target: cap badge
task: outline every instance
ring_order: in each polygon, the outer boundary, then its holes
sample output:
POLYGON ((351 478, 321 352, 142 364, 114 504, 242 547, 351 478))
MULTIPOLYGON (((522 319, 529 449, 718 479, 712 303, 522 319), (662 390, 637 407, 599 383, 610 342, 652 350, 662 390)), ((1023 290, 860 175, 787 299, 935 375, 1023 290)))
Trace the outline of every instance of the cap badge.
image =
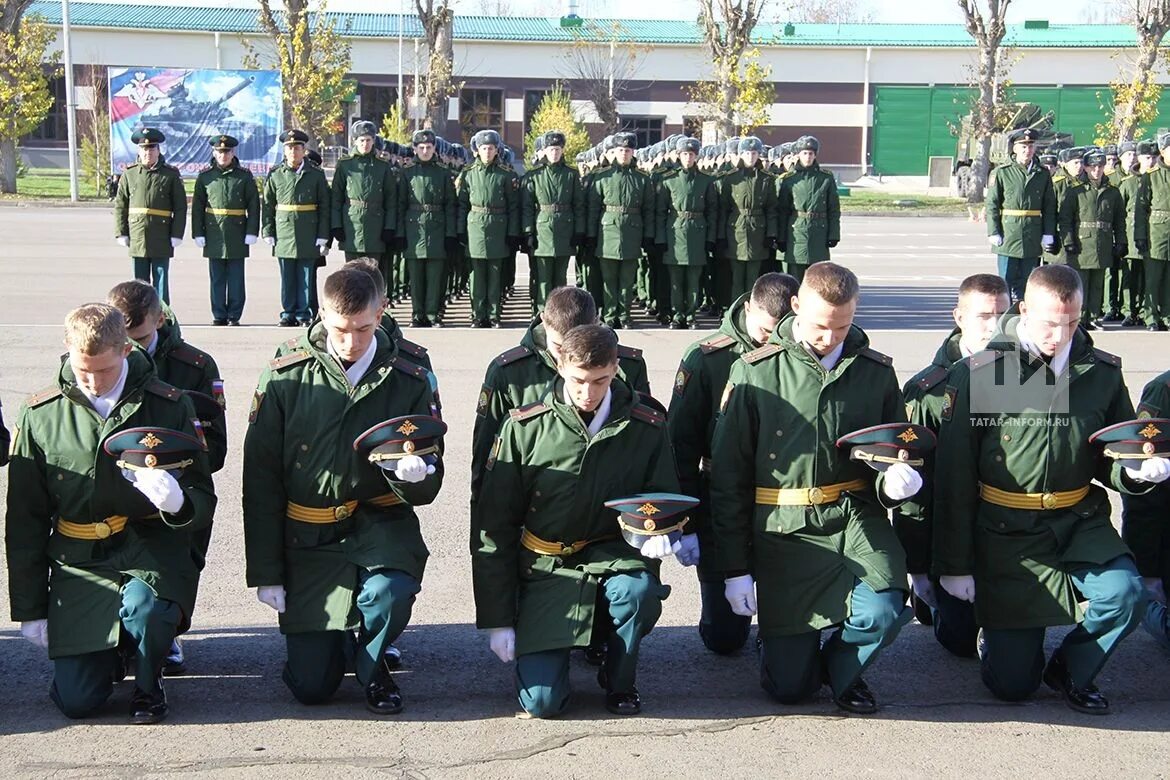
POLYGON ((1139 435, 1140 435, 1147 439, 1151 439, 1163 432, 1153 424, 1149 422, 1143 429, 1139 431, 1139 435))
POLYGON ((407 420, 396 430, 406 436, 409 436, 418 430, 418 427, 409 420, 407 420))
POLYGON ((897 438, 907 443, 918 440, 918 437, 912 428, 909 428, 897 436, 897 438))
POLYGON ((148 433, 139 443, 148 449, 152 449, 162 444, 164 442, 152 433, 148 433))

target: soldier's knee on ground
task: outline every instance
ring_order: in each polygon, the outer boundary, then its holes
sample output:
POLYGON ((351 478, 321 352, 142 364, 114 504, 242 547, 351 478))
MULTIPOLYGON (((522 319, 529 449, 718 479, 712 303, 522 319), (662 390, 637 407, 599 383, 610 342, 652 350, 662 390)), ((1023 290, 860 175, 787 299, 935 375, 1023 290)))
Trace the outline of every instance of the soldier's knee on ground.
POLYGON ((93 715, 106 701, 112 692, 109 688, 103 690, 98 686, 90 686, 83 688, 76 686, 60 686, 54 681, 50 694, 51 699, 65 716, 71 719, 81 719, 93 715))
POLYGON ((1013 671, 1005 674, 1003 670, 998 670, 994 668, 985 661, 981 668, 981 676, 985 685, 994 696, 1002 701, 1015 702, 1027 699, 1039 689, 1042 679, 1042 673, 1037 673, 1024 669, 1022 664, 1013 671))
POLYGON ((819 660, 815 660, 810 668, 801 668, 793 664, 770 664, 767 660, 766 656, 762 656, 760 666, 760 685, 773 699, 782 704, 789 705, 801 704, 811 698, 821 686, 819 660))
POLYGON ((518 689, 518 697, 520 705, 527 714, 534 718, 546 719, 561 716, 567 707, 570 696, 567 689, 562 690, 559 686, 543 685, 537 685, 518 689))
POLYGON ((1170 616, 1165 605, 1150 598, 1143 616, 1143 626, 1165 649, 1170 650, 1170 616))
POLYGON ((310 705, 320 704, 329 700, 340 686, 345 670, 345 643, 350 640, 348 633, 336 630, 285 635, 288 656, 281 678, 297 700, 303 704, 310 705))
POLYGON ((73 719, 84 718, 94 714, 110 697, 113 687, 112 674, 115 662, 119 660, 115 650, 76 656, 70 656, 54 659, 54 677, 50 692, 50 698, 66 717, 73 719))
POLYGON ((730 655, 742 649, 750 635, 750 620, 745 620, 738 616, 734 616, 739 620, 733 621, 727 618, 716 623, 701 623, 699 627, 700 636, 707 649, 716 654, 723 655, 730 655))

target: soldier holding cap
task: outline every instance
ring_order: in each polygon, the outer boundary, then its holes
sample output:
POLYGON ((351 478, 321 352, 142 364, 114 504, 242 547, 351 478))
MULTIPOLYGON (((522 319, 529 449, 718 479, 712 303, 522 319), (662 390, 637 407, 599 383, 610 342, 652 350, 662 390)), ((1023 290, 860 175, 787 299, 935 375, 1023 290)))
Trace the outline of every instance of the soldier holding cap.
POLYGON ((821 143, 814 137, 808 134, 797 140, 791 149, 797 156, 790 174, 777 182, 779 193, 780 228, 778 243, 784 259, 783 270, 800 280, 809 264, 830 259, 831 251, 840 241, 840 207, 836 181, 832 174, 820 168, 817 157, 821 143))
POLYGON ((345 252, 347 261, 363 255, 378 260, 384 278, 390 278, 388 254, 394 242, 398 221, 398 180, 392 167, 377 155, 374 148, 377 131, 372 121, 357 121, 351 129, 353 144, 349 154, 338 161, 333 174, 331 197, 331 236, 345 252))
POLYGON ((1058 202, 1051 175, 1035 160, 1035 142, 1039 134, 1034 129, 1025 128, 1012 136, 1013 160, 994 169, 990 178, 986 198, 985 215, 989 242, 998 256, 999 275, 1005 279, 1014 300, 1022 299, 1024 285, 1030 270, 1038 265, 1041 251, 1056 252, 1057 206, 1058 202))
POLYGON ((1161 164, 1151 170, 1148 176, 1150 188, 1150 251, 1145 263, 1145 297, 1143 318, 1149 331, 1166 331, 1170 313, 1170 257, 1170 133, 1163 133, 1158 137, 1157 144, 1161 157, 1161 164))
POLYGON ((119 179, 114 212, 117 243, 128 249, 133 260, 135 278, 151 282, 164 302, 169 303, 169 264, 176 248, 181 244, 186 225, 187 203, 182 177, 178 169, 166 163, 158 146, 165 141, 165 136, 156 128, 145 128, 132 133, 131 141, 139 147, 139 161, 128 166, 119 179))
POLYGON ((27 639, 47 651, 55 666, 50 698, 71 719, 92 715, 111 695, 114 669, 120 670, 119 636, 127 634, 127 654, 136 653, 130 723, 156 723, 169 712, 160 672, 173 638, 189 626, 200 573, 192 552, 193 533, 209 524, 216 500, 193 406, 180 390, 158 380, 151 359, 129 342, 122 312, 103 304, 88 304, 70 312, 65 323, 67 357, 54 384, 30 397, 22 408, 12 448, 6 528, 8 579, 12 616, 27 639), (89 463, 90 471, 67 465, 89 463))
POLYGON ((655 202, 656 244, 664 248, 662 261, 669 276, 670 306, 674 314, 669 326, 674 329, 694 327, 700 301, 702 276, 709 257, 714 250, 718 226, 718 194, 713 177, 699 171, 697 167, 699 140, 681 136, 676 143, 680 166, 663 173, 658 181, 655 202))
POLYGON ((542 154, 545 163, 525 174, 521 202, 521 227, 529 253, 533 256, 536 274, 535 303, 537 313, 542 312, 551 291, 566 284, 569 259, 582 239, 585 228, 585 195, 578 175, 564 162, 565 134, 559 131, 550 131, 543 136, 542 154))
POLYGON ((520 181, 514 172, 504 167, 499 157, 501 142, 499 134, 492 130, 481 130, 473 136, 477 157, 476 161, 459 175, 455 183, 459 212, 458 223, 466 237, 467 253, 471 263, 472 327, 500 327, 502 266, 505 258, 513 257, 519 247, 520 227, 520 181))
POLYGON ((429 327, 441 323, 440 307, 443 299, 443 275, 447 256, 455 249, 457 242, 457 201, 452 179, 447 169, 440 165, 436 157, 436 136, 432 130, 419 130, 411 137, 416 161, 401 172, 397 236, 407 263, 412 309, 412 324, 419 327, 429 327))
POLYGON ((213 164, 200 173, 196 180, 191 206, 191 229, 193 240, 209 261, 211 306, 214 326, 239 325, 246 297, 244 260, 249 256, 250 247, 256 243, 260 228, 260 195, 252 172, 241 166, 235 152, 239 142, 234 137, 222 134, 209 139, 213 152, 213 164))

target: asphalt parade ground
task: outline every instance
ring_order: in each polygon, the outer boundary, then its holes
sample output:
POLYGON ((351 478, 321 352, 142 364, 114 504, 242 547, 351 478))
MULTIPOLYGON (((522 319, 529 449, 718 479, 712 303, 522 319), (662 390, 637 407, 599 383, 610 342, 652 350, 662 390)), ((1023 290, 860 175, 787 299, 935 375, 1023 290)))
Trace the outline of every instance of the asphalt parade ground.
MULTIPOLYGON (((226 380, 230 447, 227 465, 215 478, 219 499, 213 542, 191 633, 186 638, 189 674, 166 681, 172 715, 160 726, 132 727, 125 722, 131 683, 120 684, 102 714, 88 721, 68 722, 47 698, 52 665, 8 620, 6 565, 0 567, 0 772, 6 777, 148 777, 201 774, 228 777, 780 777, 809 775, 901 777, 1102 776, 1164 777, 1170 773, 1170 656, 1140 630, 1125 641, 1097 681, 1115 710, 1105 718, 1076 714, 1046 687, 1025 704, 1000 704, 981 686, 977 661, 952 658, 934 641, 930 628, 911 622, 866 675, 883 709, 875 717, 845 716, 824 692, 801 707, 781 707, 760 690, 753 644, 736 656, 717 657, 704 650, 694 626, 700 609, 694 572, 668 560, 662 579, 673 588, 659 624, 642 646, 638 683, 644 714, 623 720, 606 713, 594 669, 575 656, 572 679, 576 694, 569 714, 554 722, 518 719, 509 666, 499 663, 474 625, 467 532, 470 439, 476 401, 486 363, 521 337, 528 303, 512 300, 503 330, 468 330, 465 301, 454 307, 443 330, 407 330, 407 337, 428 347, 439 379, 447 424, 446 481, 435 504, 418 509, 431 557, 410 626, 398 643, 405 661, 397 677, 407 704, 402 715, 381 719, 366 712, 361 687, 349 677, 331 703, 311 708, 296 703, 279 678, 285 650, 273 614, 245 587, 240 487, 242 441, 254 383, 276 345, 300 331, 278 327, 278 271, 268 252, 249 260, 244 328, 211 327, 206 264, 188 238, 172 265, 172 301, 187 340, 213 354, 226 380)), ((114 240, 111 209, 0 207, 0 395, 10 429, 23 397, 52 383, 62 348, 61 322, 70 307, 103 299, 110 286, 131 276, 131 262, 114 240)), ((863 287, 859 318, 875 348, 891 355, 903 381, 929 361, 950 324, 955 288, 965 275, 996 269, 982 226, 958 218, 845 217, 836 259, 857 271, 863 287)), ((1111 330, 1093 335, 1099 347, 1122 356, 1131 395, 1170 364, 1170 334, 1111 330)), ((622 342, 644 349, 655 394, 666 403, 682 351, 703 333, 647 326, 619 333, 622 342)), ((394 316, 409 323, 409 307, 398 306, 394 316)), ((330 270, 345 262, 336 250, 329 258, 330 270)), ((1049 651, 1065 631, 1049 631, 1049 651)), ((0 491, 8 491, 6 470, 0 470, 0 491)))

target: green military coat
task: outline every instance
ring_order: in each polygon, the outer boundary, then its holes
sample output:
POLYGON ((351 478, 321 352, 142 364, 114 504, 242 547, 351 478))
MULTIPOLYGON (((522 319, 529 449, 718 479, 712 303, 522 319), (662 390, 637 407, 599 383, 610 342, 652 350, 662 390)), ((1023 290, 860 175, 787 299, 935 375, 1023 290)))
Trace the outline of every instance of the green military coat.
POLYGON ((238 159, 234 159, 226 169, 213 165, 200 173, 196 180, 191 206, 191 233, 194 238, 204 237, 206 241, 203 251, 204 257, 211 259, 243 259, 249 256, 249 247, 245 242, 245 236, 259 237, 260 231, 260 198, 255 179, 250 171, 240 166, 238 159))
POLYGON ((31 396, 22 408, 15 432, 8 478, 7 518, 5 526, 11 612, 14 622, 48 618, 50 658, 98 652, 117 646, 120 634, 121 587, 131 576, 145 582, 158 598, 176 602, 184 612, 180 630, 189 626, 198 587, 199 569, 192 554, 194 534, 208 526, 217 503, 206 456, 200 452, 178 478, 187 499, 179 514, 161 514, 121 473, 114 458, 102 451, 103 440, 117 431, 144 426, 165 427, 197 437, 191 403, 179 390, 157 379, 152 363, 143 351, 133 350, 128 359, 128 375, 122 397, 105 421, 98 415, 77 386, 68 361, 63 361, 56 384, 31 396), (103 540, 83 540, 64 536, 55 529, 59 518, 76 523, 94 523, 119 514, 131 518, 125 529, 103 540))
POLYGON ((784 262, 806 265, 831 259, 828 241, 839 241, 841 236, 840 225, 840 204, 835 177, 815 162, 807 168, 798 163, 794 170, 783 175, 777 183, 779 195, 779 235, 785 242, 784 262))
POLYGON ((869 348, 868 336, 854 325, 847 336, 839 363, 828 372, 807 348, 792 339, 793 315, 783 320, 766 345, 743 356, 731 370, 712 444, 711 513, 716 569, 728 575, 751 572, 756 579, 760 634, 775 636, 802 633, 841 623, 850 613, 850 596, 858 578, 875 590, 908 588, 904 554, 886 515, 890 500, 880 497, 881 476, 834 445, 839 436, 865 427, 905 420, 905 408, 890 358, 869 348), (810 488, 862 479, 869 487, 818 506, 772 506, 755 503, 756 488, 810 488))
POLYGON ((575 240, 584 236, 586 209, 585 191, 576 171, 562 161, 554 165, 543 165, 526 173, 521 194, 521 230, 523 234, 535 236, 537 246, 535 255, 542 257, 567 257, 576 253, 575 240))
POLYGON ((275 237, 274 255, 279 258, 315 258, 321 255, 316 240, 328 240, 330 232, 330 194, 324 171, 305 160, 298 172, 283 162, 274 168, 265 181, 263 196, 263 235, 275 237))
POLYGON ((1052 376, 1045 363, 1017 349, 1018 315, 1010 311, 985 351, 955 364, 947 375, 936 465, 933 553, 935 575, 974 575, 976 587, 975 609, 979 624, 987 628, 1012 629, 1076 623, 1079 596, 1069 573, 1088 565, 1101 564, 1129 552, 1110 522, 1110 502, 1104 489, 1093 483, 1086 497, 1070 509, 1043 511, 1006 508, 980 500, 979 483, 1018 494, 1077 490, 1096 480, 1124 492, 1144 492, 1149 486, 1124 482, 1121 464, 1104 456, 1099 445, 1091 445, 1087 438, 1097 429, 1134 418, 1119 358, 1095 348, 1088 334, 1078 329, 1071 346, 1067 385, 1043 386, 1052 376), (1004 376, 1013 380, 1009 394, 1032 400, 1025 405, 1008 396, 1010 404, 1045 409, 1040 412, 978 411, 1004 396, 1004 376), (1067 403, 1068 412, 1046 411, 1049 404, 1058 409, 1067 403), (972 402, 972 394, 988 400, 972 402))
POLYGON ((988 236, 998 235, 1003 237, 1003 245, 991 248, 994 253, 1009 257, 1026 259, 1039 258, 1042 252, 1041 240, 1044 235, 1056 236, 1058 201, 1053 188, 1053 178, 1035 159, 1027 168, 1015 162, 1004 164, 994 169, 985 197, 985 214, 988 236))
POLYGON ((360 570, 397 569, 421 580, 428 554, 413 507, 433 502, 444 478, 441 459, 436 464, 436 473, 415 484, 399 482, 355 451, 352 442, 367 429, 394 416, 432 413, 433 395, 424 368, 403 359, 388 335, 379 328, 375 355, 368 372, 352 387, 338 361, 327 352, 325 328, 316 324, 303 336, 283 345, 260 378, 253 401, 244 447, 243 508, 248 587, 284 585, 287 609, 279 618, 282 633, 353 629, 360 621, 354 603, 360 570), (336 507, 351 499, 361 502, 351 516, 334 523, 309 523, 288 518, 288 502, 312 508, 336 507), (402 501, 384 509, 365 502, 392 493, 402 501))
POLYGON ((1105 269, 1112 265, 1114 243, 1129 245, 1126 236, 1126 211, 1124 201, 1118 189, 1103 178, 1097 186, 1086 177, 1065 189, 1059 212, 1058 232, 1062 245, 1073 243, 1079 248, 1079 253, 1067 257, 1068 264, 1075 268, 1089 270, 1105 269))
POLYGON ((664 172, 658 181, 655 203, 656 244, 664 245, 663 264, 671 266, 706 266, 708 253, 707 245, 716 242, 718 222, 718 195, 714 178, 693 167, 689 170, 678 168, 664 172))
POLYGON ((514 253, 510 243, 520 236, 520 182, 516 174, 495 161, 486 165, 478 160, 460 173, 455 185, 459 210, 457 224, 466 231, 468 257, 475 259, 502 259, 514 253))
POLYGON ((393 168, 372 151, 365 155, 355 154, 339 159, 333 175, 331 197, 331 230, 342 229, 346 240, 341 248, 348 252, 372 255, 380 255, 389 249, 383 241, 383 231, 396 231, 398 226, 398 180, 393 168))
POLYGON ((762 261, 770 255, 770 249, 765 242, 778 237, 778 213, 774 178, 759 167, 747 169, 740 166, 719 178, 717 184, 719 200, 717 238, 726 241, 728 258, 738 261, 762 261))
POLYGON ((458 209, 451 172, 433 159, 427 162, 418 161, 402 168, 400 176, 399 219, 397 235, 406 241, 403 256, 407 259, 443 259, 447 256, 446 241, 458 237, 458 209))
MULTIPOLYGON (((516 655, 589 644, 600 579, 609 574, 659 570, 659 562, 645 558, 620 537, 616 512, 605 508, 603 502, 644 492, 678 492, 664 415, 640 402, 634 389, 619 378, 613 381, 611 413, 600 431, 591 438, 573 406, 564 400, 562 381, 555 382, 541 402, 509 413, 487 463, 480 500, 483 512, 472 543, 472 569, 478 628, 516 627, 516 655), (569 556, 550 556, 533 553, 519 544, 523 528, 544 541, 567 543, 588 540, 595 542, 569 556)), ((660 585, 659 598, 666 598, 670 588, 660 585)))
POLYGON ((1150 189, 1150 240, 1151 246, 1149 256, 1154 259, 1163 260, 1170 260, 1170 168, 1160 165, 1147 175, 1150 189))
POLYGON ((1148 176, 1138 173, 1119 173, 1116 186, 1122 198, 1126 213, 1126 234, 1128 242, 1127 258, 1140 259, 1148 257, 1148 249, 1144 252, 1136 247, 1136 242, 1144 240, 1148 244, 1150 233, 1149 219, 1150 215, 1150 190, 1148 176))
POLYGON ((639 170, 633 163, 627 166, 616 165, 596 171, 588 191, 586 236, 596 239, 595 255, 600 258, 619 260, 637 259, 641 257, 643 242, 655 238, 653 184, 649 176, 639 170))
MULTIPOLYGON (((1167 508, 1170 504, 1170 484, 1162 483, 1143 495, 1122 495, 1122 537, 1132 551, 1140 574, 1144 577, 1160 578, 1166 583, 1170 583, 1170 525, 1167 521, 1167 508)), ((1137 418, 1161 417, 1170 417, 1170 372, 1166 372, 1151 380, 1144 388, 1137 409, 1137 418)))
POLYGON ((153 168, 147 168, 138 163, 128 166, 120 178, 115 198, 115 236, 128 236, 130 240, 129 252, 132 257, 169 258, 175 254, 170 239, 183 237, 186 225, 187 203, 182 177, 178 169, 165 163, 162 156, 153 168))

